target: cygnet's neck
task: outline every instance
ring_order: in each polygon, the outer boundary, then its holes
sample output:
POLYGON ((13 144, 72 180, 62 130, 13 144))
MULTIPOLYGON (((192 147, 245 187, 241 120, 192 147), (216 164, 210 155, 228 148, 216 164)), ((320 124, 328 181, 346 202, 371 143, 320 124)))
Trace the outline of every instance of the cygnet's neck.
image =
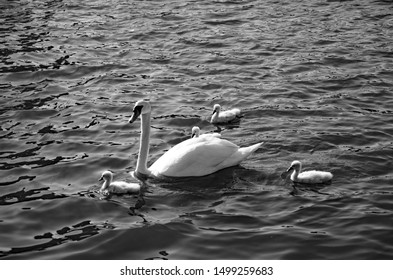
POLYGON ((219 110, 216 110, 213 114, 211 118, 211 122, 214 122, 218 119, 219 115, 219 110))
POLYGON ((301 167, 296 168, 298 167, 294 168, 294 169, 291 176, 291 180, 296 181, 301 170, 301 167))
POLYGON ((104 182, 100 190, 101 190, 101 191, 106 189, 110 186, 111 180, 110 179, 108 180, 104 180, 104 182))

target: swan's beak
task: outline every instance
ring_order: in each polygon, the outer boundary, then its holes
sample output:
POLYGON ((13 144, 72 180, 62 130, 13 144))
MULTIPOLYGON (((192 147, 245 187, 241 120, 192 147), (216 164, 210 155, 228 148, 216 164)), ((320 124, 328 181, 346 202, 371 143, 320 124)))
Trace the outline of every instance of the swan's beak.
POLYGON ((290 167, 285 171, 281 174, 281 178, 284 179, 286 178, 288 174, 293 168, 292 166, 290 167))
POLYGON ((195 133, 192 133, 191 138, 193 138, 197 135, 195 133))
POLYGON ((136 106, 135 108, 134 106, 133 114, 129 120, 129 123, 133 123, 140 115, 142 111, 142 106, 136 106))
POLYGON ((218 111, 215 109, 212 114, 212 115, 216 113, 218 111))
POLYGON ((134 113, 133 114, 129 120, 129 123, 133 123, 138 117, 140 115, 138 115, 134 113))
POLYGON ((104 180, 102 176, 101 176, 99 180, 97 181, 103 181, 104 180))

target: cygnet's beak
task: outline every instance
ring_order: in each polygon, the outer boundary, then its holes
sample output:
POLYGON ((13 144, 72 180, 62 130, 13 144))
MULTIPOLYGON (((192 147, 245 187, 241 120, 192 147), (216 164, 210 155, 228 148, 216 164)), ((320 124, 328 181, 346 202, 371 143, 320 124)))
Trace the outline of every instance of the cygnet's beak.
POLYGON ((129 123, 133 123, 140 115, 142 111, 142 107, 144 106, 136 106, 135 108, 134 106, 133 113, 133 114, 129 120, 129 123))
POLYGON ((292 167, 293 166, 289 167, 286 171, 282 172, 281 177, 283 179, 285 179, 290 171, 294 168, 292 167))
POLYGON ((101 176, 99 180, 97 181, 103 181, 104 180, 102 176, 101 176))
POLYGON ((217 112, 216 108, 215 110, 214 108, 212 115, 217 112))
POLYGON ((286 171, 282 172, 282 173, 280 177, 283 179, 285 179, 287 176, 288 172, 286 171))
POLYGON ((194 138, 196 135, 196 133, 192 133, 191 138, 194 138))

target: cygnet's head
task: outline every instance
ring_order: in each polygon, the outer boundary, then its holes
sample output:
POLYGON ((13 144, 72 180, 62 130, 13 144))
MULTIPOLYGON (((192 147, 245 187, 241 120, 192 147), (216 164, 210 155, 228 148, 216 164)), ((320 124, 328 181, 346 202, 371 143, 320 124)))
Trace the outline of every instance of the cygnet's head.
POLYGON ((288 169, 281 174, 281 178, 284 179, 288 176, 291 171, 296 170, 298 172, 299 172, 301 168, 301 164, 300 161, 294 160, 296 161, 293 161, 288 169))
POLYGON ((191 138, 198 138, 200 134, 200 128, 197 126, 195 126, 193 127, 191 133, 192 131, 191 138))
POLYGON ((218 104, 215 104, 213 108, 213 114, 217 112, 218 114, 220 112, 221 108, 222 107, 218 104))
POLYGON ((100 177, 99 181, 104 181, 102 180, 106 181, 111 182, 113 178, 113 173, 110 171, 104 171, 102 174, 101 179, 100 177))
POLYGON ((129 118, 129 123, 133 123, 141 114, 146 114, 151 112, 151 106, 149 102, 144 100, 140 100, 136 102, 133 109, 133 113, 130 119, 129 118))
POLYGON ((287 171, 288 172, 292 170, 296 170, 298 171, 300 170, 302 166, 300 161, 296 160, 294 161, 293 161, 287 171))

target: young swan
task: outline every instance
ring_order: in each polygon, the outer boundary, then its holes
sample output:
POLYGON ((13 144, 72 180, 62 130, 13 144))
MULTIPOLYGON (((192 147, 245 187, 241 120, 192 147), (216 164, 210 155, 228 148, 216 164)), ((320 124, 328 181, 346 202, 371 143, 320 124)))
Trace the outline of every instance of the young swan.
POLYGON ((198 126, 194 126, 191 131, 191 138, 198 138, 200 135, 200 128, 198 126))
POLYGON ((219 104, 215 104, 213 108, 213 112, 210 123, 211 122, 213 124, 221 123, 225 123, 237 120, 241 118, 241 113, 240 109, 236 108, 229 110, 225 111, 221 111, 221 107, 219 104))
POLYGON ((118 181, 112 182, 113 178, 113 173, 110 171, 104 171, 99 181, 105 181, 100 189, 100 193, 105 194, 103 195, 115 194, 136 193, 140 191, 140 185, 136 183, 130 183, 122 181, 118 181))
POLYGON ((316 171, 316 170, 301 172, 302 166, 301 162, 296 160, 291 163, 291 165, 287 171, 282 174, 285 175, 289 172, 293 170, 293 172, 290 177, 293 182, 300 183, 311 184, 326 183, 332 180, 333 176, 332 173, 323 171, 316 171))
POLYGON ((217 133, 207 133, 200 135, 200 128, 198 126, 194 126, 192 129, 191 134, 191 138, 198 138, 199 136, 204 137, 221 137, 221 134, 217 133))

